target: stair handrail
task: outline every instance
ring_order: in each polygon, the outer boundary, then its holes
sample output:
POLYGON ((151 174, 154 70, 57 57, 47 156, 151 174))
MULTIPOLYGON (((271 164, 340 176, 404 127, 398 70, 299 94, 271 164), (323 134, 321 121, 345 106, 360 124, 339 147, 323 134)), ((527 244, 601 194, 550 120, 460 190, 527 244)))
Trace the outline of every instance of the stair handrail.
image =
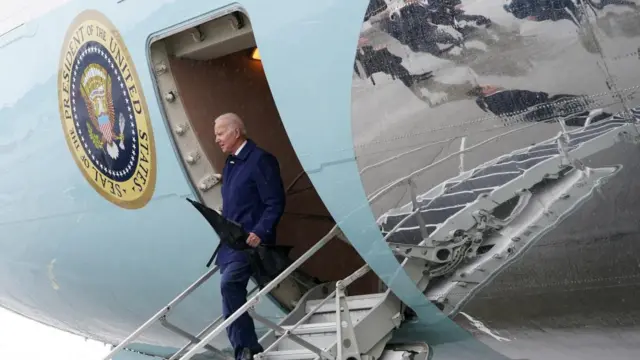
POLYGON ((316 253, 338 234, 338 225, 335 225, 322 239, 315 244, 275 278, 265 286, 256 294, 250 298, 237 310, 211 331, 196 344, 185 354, 179 360, 186 360, 191 359, 194 355, 223 331, 232 323, 258 303, 262 297, 268 294, 312 256, 316 253))
MULTIPOLYGON (((323 238, 292 263, 292 264, 256 294, 246 301, 247 302, 211 331, 178 360, 188 360, 192 357, 207 344, 210 342, 239 317, 250 310, 259 302, 261 297, 267 294, 276 287, 292 273, 331 240, 339 233, 339 228, 336 224, 323 238)), ((370 267, 366 264, 342 280, 343 286, 347 286, 370 271, 370 267)), ((418 213, 420 209, 415 209, 409 216, 398 223, 384 238, 385 241, 406 222, 410 218, 418 213)), ((301 324, 302 320, 306 320, 326 302, 337 295, 335 290, 311 311, 311 315, 306 316, 295 325, 295 327, 301 324)), ((265 353, 273 347, 269 347, 265 353)))
POLYGON ((116 346, 103 360, 109 360, 117 353, 122 350, 141 335, 146 330, 163 317, 169 314, 174 307, 185 299, 189 295, 203 284, 217 272, 219 271, 219 266, 214 266, 199 278, 170 302, 161 309, 152 317, 116 346))

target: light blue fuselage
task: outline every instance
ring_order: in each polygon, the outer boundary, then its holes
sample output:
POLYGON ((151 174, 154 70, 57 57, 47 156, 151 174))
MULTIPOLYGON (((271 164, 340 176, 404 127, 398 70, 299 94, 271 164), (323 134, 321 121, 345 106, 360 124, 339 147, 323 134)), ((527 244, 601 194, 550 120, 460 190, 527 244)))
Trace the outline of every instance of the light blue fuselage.
MULTIPOLYGON (((299 159, 328 210, 355 249, 379 277, 418 316, 395 335, 428 342, 435 348, 436 359, 505 359, 438 311, 405 273, 382 236, 368 201, 356 157, 352 120, 354 59, 368 1, 252 0, 112 1, 74 0, 0 37, 0 305, 39 322, 106 343, 117 344, 201 275, 218 239, 211 226, 185 199, 197 196, 183 169, 164 119, 150 64, 149 45, 156 36, 216 14, 233 6, 240 6, 249 17, 269 84, 282 121, 299 159), (58 101, 59 56, 68 26, 79 13, 92 8, 105 15, 120 32, 136 66, 147 103, 155 142, 157 169, 155 191, 149 204, 135 211, 120 208, 102 198, 83 177, 70 152, 61 125, 58 101)), ((196 334, 221 313, 218 274, 171 313, 172 322, 196 334)), ((152 354, 170 354, 185 341, 158 326, 143 335, 132 348, 152 354)), ((260 302, 258 312, 273 318, 283 317, 282 310, 267 301, 260 302)), ((407 89, 402 99, 414 99, 407 89)), ((441 116, 424 120, 441 121, 441 116)), ((525 142, 509 149, 528 146, 525 142)))
MULTIPOLYGON (((0 38, 1 97, 0 120, 3 130, 0 136, 0 234, 0 266, 0 304, 25 316, 74 333, 110 343, 117 343, 185 288, 205 270, 204 265, 217 243, 217 236, 206 222, 184 199, 194 195, 177 159, 155 98, 148 61, 148 41, 154 34, 214 12, 235 3, 224 1, 177 1, 155 2, 129 0, 124 2, 73 1, 0 38), (147 98, 156 144, 158 171, 154 197, 146 207, 135 211, 120 209, 100 197, 82 177, 69 152, 60 124, 57 101, 58 58, 67 25, 84 9, 96 9, 106 15, 120 31, 136 65, 147 98)), ((336 149, 352 149, 350 94, 354 48, 367 2, 363 0, 340 3, 282 1, 270 2, 248 0, 240 3, 250 17, 273 95, 292 143, 324 202, 351 241, 362 248, 361 254, 374 265, 374 269, 386 282, 399 290, 404 300, 426 316, 434 309, 398 269, 399 265, 382 239, 366 201, 352 150, 326 152, 327 144, 336 149)), ((202 328, 221 313, 218 280, 214 279, 181 306, 172 316, 189 329, 202 328)), ((273 306, 263 303, 261 311, 272 316, 282 315, 273 306)), ((156 335, 175 346, 183 344, 179 337, 156 335)))

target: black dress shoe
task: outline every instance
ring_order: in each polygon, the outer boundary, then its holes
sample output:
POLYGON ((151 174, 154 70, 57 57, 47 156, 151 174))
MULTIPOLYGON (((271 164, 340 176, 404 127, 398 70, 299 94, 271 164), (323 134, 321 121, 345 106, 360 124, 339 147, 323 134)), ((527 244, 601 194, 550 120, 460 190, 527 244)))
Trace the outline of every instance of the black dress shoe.
POLYGON ((253 360, 253 355, 250 349, 248 348, 244 348, 241 353, 240 359, 243 360, 253 360))
POLYGON ((251 349, 247 348, 243 348, 242 352, 241 353, 240 360, 253 360, 253 356, 259 353, 263 352, 263 350, 258 350, 252 351, 251 349))

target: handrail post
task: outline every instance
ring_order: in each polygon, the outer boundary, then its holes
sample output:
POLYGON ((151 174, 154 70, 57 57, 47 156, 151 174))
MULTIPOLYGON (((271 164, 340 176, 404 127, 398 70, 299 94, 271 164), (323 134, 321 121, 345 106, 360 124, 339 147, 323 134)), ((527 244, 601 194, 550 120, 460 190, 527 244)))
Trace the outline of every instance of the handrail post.
POLYGON ((336 338, 337 342, 336 346, 337 354, 336 358, 340 360, 347 359, 361 360, 361 355, 353 326, 349 307, 345 290, 347 286, 342 280, 336 282, 336 294, 335 298, 336 302, 336 308, 335 312, 336 316, 336 338), (350 345, 345 344, 350 342, 350 345))
POLYGON ((336 339, 338 343, 336 348, 337 352, 337 359, 343 360, 342 352, 343 348, 342 341, 342 313, 340 310, 340 298, 343 294, 342 284, 341 281, 336 282, 336 286, 335 305, 336 309, 335 313, 336 319, 336 339))
POLYGON ((411 198, 411 200, 414 211, 417 211, 417 220, 419 224, 420 232, 422 237, 422 241, 426 241, 428 239, 429 235, 426 228, 426 224, 421 212, 420 205, 417 200, 415 184, 410 176, 407 180, 407 183, 409 187, 411 198))

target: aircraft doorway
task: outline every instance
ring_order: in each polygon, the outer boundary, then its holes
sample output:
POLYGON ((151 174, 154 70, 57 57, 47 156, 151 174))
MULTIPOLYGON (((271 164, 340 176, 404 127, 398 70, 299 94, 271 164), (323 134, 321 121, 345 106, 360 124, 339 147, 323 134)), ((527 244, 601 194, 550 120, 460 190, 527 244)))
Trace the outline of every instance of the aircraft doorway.
MULTIPOLYGON (((245 14, 238 11, 190 28, 155 42, 151 46, 151 56, 166 121, 184 169, 202 203, 213 209, 220 210, 222 205, 219 180, 226 157, 215 143, 214 119, 223 113, 234 112, 244 120, 249 137, 260 146, 277 157, 287 196, 285 212, 278 227, 278 244, 294 246, 290 254, 292 260, 300 256, 331 230, 335 223, 303 169, 289 140, 270 90, 253 34, 251 23, 245 14)), ((343 279, 364 264, 358 253, 348 244, 339 240, 333 240, 300 268, 307 274, 323 282, 343 279)), ((378 292, 378 278, 372 272, 350 287, 350 295, 378 292)))

